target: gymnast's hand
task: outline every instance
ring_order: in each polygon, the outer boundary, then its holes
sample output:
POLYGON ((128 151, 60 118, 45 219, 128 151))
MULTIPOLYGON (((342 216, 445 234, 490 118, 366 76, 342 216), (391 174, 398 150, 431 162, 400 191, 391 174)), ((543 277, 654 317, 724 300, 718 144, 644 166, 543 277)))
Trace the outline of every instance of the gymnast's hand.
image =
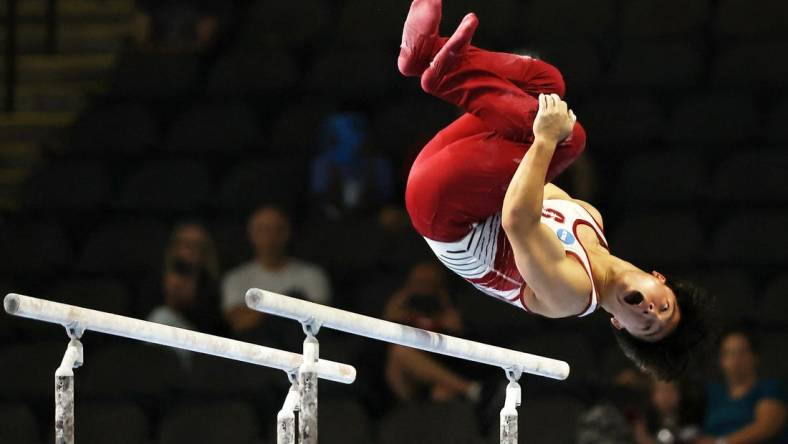
POLYGON ((557 94, 539 94, 539 110, 534 121, 533 130, 534 136, 556 144, 570 135, 577 119, 572 110, 569 109, 567 103, 562 100, 557 94))

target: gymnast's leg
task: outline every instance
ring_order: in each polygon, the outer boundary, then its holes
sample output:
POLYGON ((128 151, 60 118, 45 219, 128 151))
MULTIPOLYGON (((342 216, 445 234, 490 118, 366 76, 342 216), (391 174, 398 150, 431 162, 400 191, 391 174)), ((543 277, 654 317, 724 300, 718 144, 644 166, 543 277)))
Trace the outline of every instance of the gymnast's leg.
MULTIPOLYGON (((442 131, 423 149, 411 169, 406 192, 406 204, 415 228, 424 236, 434 240, 450 242, 461 238, 470 231, 472 225, 500 211, 508 183, 530 144, 532 123, 538 108, 537 100, 512 82, 492 71, 495 59, 510 56, 538 68, 526 69, 522 73, 537 73, 532 84, 527 76, 518 80, 534 93, 563 91, 563 81, 556 69, 541 61, 475 49, 468 45, 477 23, 474 16, 468 16, 453 35, 438 52, 432 65, 423 71, 422 84, 427 91, 465 109, 468 113, 442 131)), ((559 145, 548 173, 548 181, 566 168, 582 151, 585 145, 585 134, 578 124, 573 135, 559 145)), ((415 6, 435 5, 435 0, 415 0, 415 6)), ((421 18, 428 17, 423 10, 416 8, 421 18)), ((408 30, 415 26, 406 22, 406 43, 408 30)), ((399 66, 403 67, 402 53, 399 66)), ((403 50, 406 60, 409 53, 403 50)))

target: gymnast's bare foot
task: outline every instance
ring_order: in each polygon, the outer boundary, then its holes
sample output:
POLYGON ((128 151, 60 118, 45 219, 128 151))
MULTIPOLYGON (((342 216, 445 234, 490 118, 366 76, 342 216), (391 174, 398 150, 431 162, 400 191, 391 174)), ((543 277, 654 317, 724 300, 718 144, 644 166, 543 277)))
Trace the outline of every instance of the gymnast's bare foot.
POLYGON ((423 73, 421 79, 421 85, 424 91, 430 93, 439 85, 445 73, 449 71, 460 58, 470 43, 479 23, 477 16, 473 13, 469 13, 464 18, 454 33, 436 55, 428 68, 423 73))
POLYGON ((404 25, 400 54, 398 60, 398 67, 401 73, 406 76, 420 76, 429 65, 436 43, 439 38, 438 33, 441 17, 442 0, 414 0, 410 7, 409 13, 404 25))

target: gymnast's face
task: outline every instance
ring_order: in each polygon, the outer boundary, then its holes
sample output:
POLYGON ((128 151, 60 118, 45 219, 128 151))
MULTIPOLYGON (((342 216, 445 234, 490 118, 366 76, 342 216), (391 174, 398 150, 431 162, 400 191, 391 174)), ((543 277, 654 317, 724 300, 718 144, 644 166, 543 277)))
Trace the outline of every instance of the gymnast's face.
POLYGON ((615 328, 624 329, 632 335, 645 341, 654 342, 661 340, 672 332, 678 325, 681 315, 675 294, 665 283, 665 277, 656 271, 650 274, 637 270, 624 273, 619 277, 616 287, 612 322, 615 328))

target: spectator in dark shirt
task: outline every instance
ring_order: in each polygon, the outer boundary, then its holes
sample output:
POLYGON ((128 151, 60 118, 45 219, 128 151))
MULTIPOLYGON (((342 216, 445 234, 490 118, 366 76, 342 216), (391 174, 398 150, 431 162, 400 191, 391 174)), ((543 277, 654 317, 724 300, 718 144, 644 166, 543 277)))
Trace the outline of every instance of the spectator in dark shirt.
MULTIPOLYGON (((471 370, 455 360, 450 361, 423 351, 391 344, 388 348, 385 370, 385 379, 393 395, 401 401, 428 399, 435 401, 444 401, 456 399, 478 400, 481 394, 481 384, 475 381, 471 370)), ((403 288, 394 294, 387 304, 384 315, 386 319, 438 332, 455 335, 461 334, 465 328, 459 312, 453 305, 449 297, 442 268, 433 262, 426 262, 417 265, 413 268, 403 288)))

